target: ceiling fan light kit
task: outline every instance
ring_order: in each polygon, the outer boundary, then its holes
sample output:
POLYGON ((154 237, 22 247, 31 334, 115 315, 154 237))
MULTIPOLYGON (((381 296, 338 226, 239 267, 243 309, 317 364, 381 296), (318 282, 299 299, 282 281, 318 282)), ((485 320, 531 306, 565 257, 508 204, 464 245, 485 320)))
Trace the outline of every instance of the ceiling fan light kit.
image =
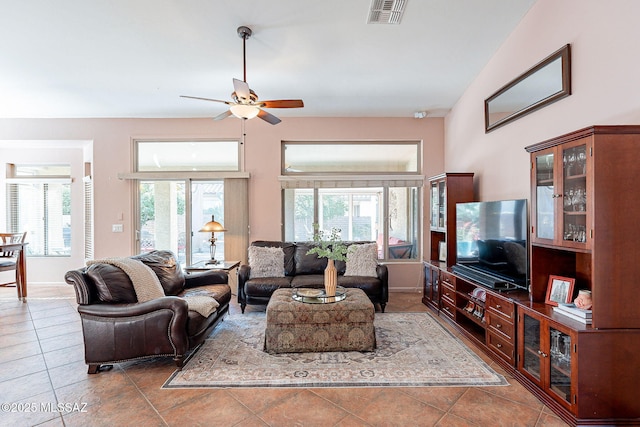
POLYGON ((245 26, 240 26, 237 30, 238 36, 243 39, 243 80, 233 79, 234 91, 231 95, 233 101, 226 101, 208 98, 181 95, 181 97, 222 103, 229 105, 229 110, 222 113, 215 117, 214 120, 221 120, 232 115, 238 118, 245 119, 251 119, 257 117, 273 125, 280 123, 280 119, 264 110, 262 108, 301 108, 305 105, 301 99, 259 101, 256 93, 250 89, 246 81, 246 41, 252 34, 252 30, 245 26))
POLYGON ((235 117, 243 119, 250 119, 254 118, 259 115, 260 109, 253 105, 239 104, 230 106, 230 111, 235 117))

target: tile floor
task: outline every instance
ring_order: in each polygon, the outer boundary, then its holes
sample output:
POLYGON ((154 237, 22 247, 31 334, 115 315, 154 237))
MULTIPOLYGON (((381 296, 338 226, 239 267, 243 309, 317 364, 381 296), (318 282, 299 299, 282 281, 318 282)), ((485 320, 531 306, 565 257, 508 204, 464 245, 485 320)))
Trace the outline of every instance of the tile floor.
MULTIPOLYGON (((506 387, 356 388, 272 389, 219 389, 161 390, 161 386, 175 369, 170 357, 115 365, 112 371, 88 376, 83 359, 82 332, 73 289, 70 285, 30 285, 28 302, 24 304, 17 301, 15 288, 0 288, 0 401, 3 405, 0 425, 23 426, 300 426, 561 426, 566 425, 524 388, 506 374, 511 385, 506 387), (6 412, 7 402, 10 409, 22 412, 6 412)), ((392 293, 386 312, 414 312, 428 310, 420 303, 421 295, 417 293, 392 293)), ((506 373, 478 350, 473 349, 501 374, 506 373)), ((239 314, 239 307, 234 304, 230 311, 239 314)), ((248 307, 252 310, 263 310, 263 307, 248 307)))

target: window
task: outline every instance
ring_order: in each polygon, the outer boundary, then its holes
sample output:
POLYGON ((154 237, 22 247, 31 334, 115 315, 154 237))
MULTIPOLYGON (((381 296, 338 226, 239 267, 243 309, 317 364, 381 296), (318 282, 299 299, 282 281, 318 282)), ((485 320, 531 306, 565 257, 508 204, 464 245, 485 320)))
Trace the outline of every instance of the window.
POLYGON ((282 146, 283 174, 280 179, 283 190, 284 239, 290 241, 304 241, 313 239, 313 224, 317 222, 322 230, 340 229, 342 240, 359 241, 375 241, 378 245, 378 255, 380 259, 405 259, 415 260, 420 258, 421 214, 421 190, 423 178, 419 173, 420 144, 416 142, 380 143, 326 143, 285 142, 282 146))
POLYGON ((71 165, 15 165, 11 164, 8 168, 7 188, 8 202, 7 228, 12 232, 27 232, 28 245, 26 251, 31 256, 71 256, 71 165))
POLYGON ((179 171, 239 171, 239 141, 208 141, 196 140, 194 141, 137 141, 137 172, 154 171, 174 172, 179 171))
POLYGON ((287 175, 317 173, 365 173, 369 174, 380 173, 405 173, 419 174, 421 166, 420 161, 420 143, 415 141, 375 142, 366 141, 362 142, 328 142, 324 143, 308 142, 283 142, 283 173, 287 175))
MULTIPOLYGON (((147 252, 157 249, 170 250, 175 253, 180 263, 184 265, 210 259, 210 242, 211 234, 198 231, 213 218, 225 226, 225 178, 211 179, 199 178, 198 173, 213 175, 221 171, 237 171, 239 167, 239 141, 136 141, 136 168, 139 173, 137 189, 137 240, 140 252, 147 252), (153 173, 153 179, 144 179, 144 172, 153 173), (175 172, 182 172, 177 180, 175 172)), ((216 259, 225 260, 225 233, 216 233, 216 259)), ((241 192, 232 192, 231 197, 240 197, 241 192)))

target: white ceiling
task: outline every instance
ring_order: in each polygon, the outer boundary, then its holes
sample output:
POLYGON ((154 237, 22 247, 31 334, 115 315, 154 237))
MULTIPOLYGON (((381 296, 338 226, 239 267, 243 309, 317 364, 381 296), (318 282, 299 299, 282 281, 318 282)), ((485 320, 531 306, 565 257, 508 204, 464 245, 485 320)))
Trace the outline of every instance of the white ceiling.
POLYGON ((268 111, 280 117, 413 117, 416 111, 428 111, 430 116, 442 116, 451 108, 536 0, 409 0, 400 25, 366 24, 371 0, 141 0, 0 0, 0 117, 212 117, 226 110, 223 104, 179 98, 184 95, 230 100, 233 78, 242 79, 242 42, 235 30, 244 24, 254 31, 247 43, 247 82, 262 100, 302 98, 306 106, 302 109, 272 109, 268 111))

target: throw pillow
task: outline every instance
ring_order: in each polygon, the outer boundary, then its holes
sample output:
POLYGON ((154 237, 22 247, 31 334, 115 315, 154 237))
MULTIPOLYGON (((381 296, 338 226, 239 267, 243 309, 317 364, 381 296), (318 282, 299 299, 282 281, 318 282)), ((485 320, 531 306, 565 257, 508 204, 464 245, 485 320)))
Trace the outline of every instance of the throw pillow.
POLYGON ((377 277, 377 243, 370 243, 368 244, 353 244, 348 247, 347 252, 347 256, 345 276, 362 276, 377 277))
POLYGON ((250 278, 269 277, 284 277, 284 252, 282 248, 274 247, 266 247, 250 246, 248 252, 249 264, 251 268, 250 273, 250 278))

